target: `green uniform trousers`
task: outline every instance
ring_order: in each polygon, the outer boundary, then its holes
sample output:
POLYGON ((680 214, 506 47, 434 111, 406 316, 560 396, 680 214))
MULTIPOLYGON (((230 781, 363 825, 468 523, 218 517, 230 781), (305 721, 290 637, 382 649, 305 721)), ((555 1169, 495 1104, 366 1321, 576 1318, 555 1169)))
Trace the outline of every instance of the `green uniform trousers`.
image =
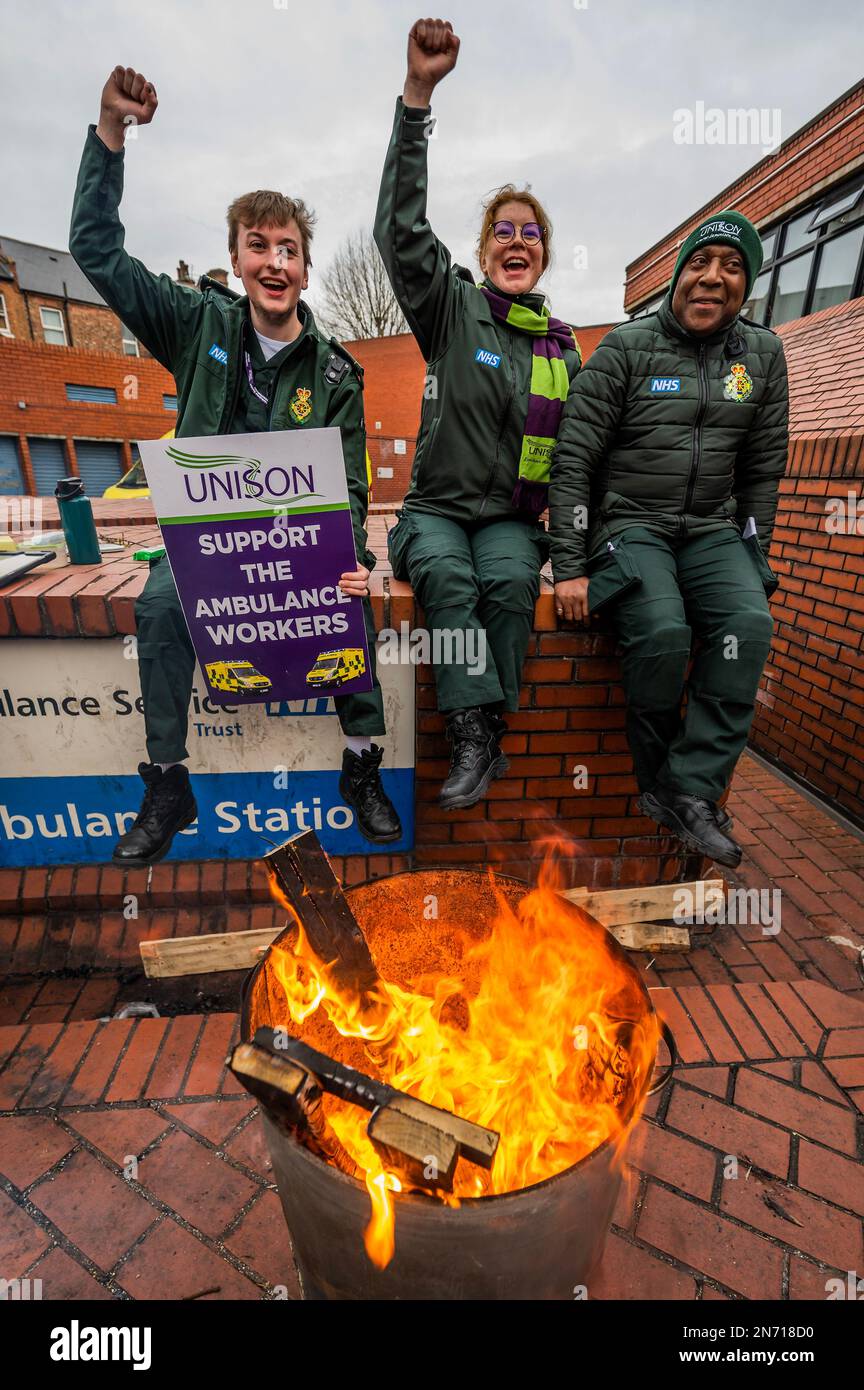
POLYGON ((640 789, 692 794, 716 801, 724 792, 747 740, 759 683, 770 648, 773 624, 758 566, 734 526, 678 537, 632 526, 618 540, 634 560, 643 582, 619 600, 610 613, 621 645, 629 743, 640 789), (680 711, 693 636, 698 640, 687 688, 686 710, 680 711))
POLYGON ((545 531, 533 522, 503 520, 467 525, 430 513, 405 510, 389 536, 389 551, 395 577, 409 581, 424 612, 430 639, 439 710, 446 712, 491 703, 515 712, 518 708, 521 672, 532 627, 539 588, 539 572, 546 557, 545 531))
MULTIPOLYGON (((168 561, 163 557, 152 564, 148 580, 135 606, 138 639, 137 648, 148 752, 150 762, 176 762, 188 758, 186 740, 195 666, 195 654, 168 561)), ((376 676, 375 653, 376 636, 369 598, 364 600, 364 616, 374 684, 372 691, 335 697, 334 701, 342 730, 346 735, 373 736, 385 733, 382 694, 376 676)))

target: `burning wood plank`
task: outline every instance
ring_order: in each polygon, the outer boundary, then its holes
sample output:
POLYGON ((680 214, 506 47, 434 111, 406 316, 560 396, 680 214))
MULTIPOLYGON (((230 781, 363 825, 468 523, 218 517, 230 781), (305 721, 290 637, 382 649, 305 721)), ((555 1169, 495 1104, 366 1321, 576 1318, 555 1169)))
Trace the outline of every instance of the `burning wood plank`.
POLYGON ((333 967, 334 978, 343 986, 350 986, 359 994, 368 993, 378 981, 379 976, 364 936, 344 895, 327 856, 313 831, 309 830, 299 834, 265 857, 264 863, 271 880, 279 888, 277 894, 294 912, 301 923, 312 948, 321 961, 333 967))
MULTIPOLYGON (((317 1087, 372 1112, 366 1132, 387 1165, 401 1172, 416 1186, 452 1190, 456 1165, 460 1157, 489 1170, 492 1165, 499 1141, 499 1134, 384 1084, 316 1050, 281 1029, 258 1028, 253 1042, 236 1049, 229 1064, 239 1080, 270 1108, 261 1083, 272 1085, 284 1074, 289 1097, 277 1096, 276 1113, 295 1115, 295 1094, 304 1094, 295 1074, 303 1071, 317 1087), (283 1073, 267 1064, 274 1062, 289 1069, 283 1073), (260 1054, 260 1063, 250 1054, 260 1054)), ((291 1124, 300 1138, 304 1138, 302 1123, 291 1124)))
POLYGON ((321 1107, 322 1090, 317 1078, 304 1067, 253 1044, 245 1043, 235 1047, 229 1062, 229 1068, 242 1084, 264 1107, 277 1127, 288 1130, 308 1148, 350 1175, 357 1175, 357 1167, 327 1123, 321 1107))

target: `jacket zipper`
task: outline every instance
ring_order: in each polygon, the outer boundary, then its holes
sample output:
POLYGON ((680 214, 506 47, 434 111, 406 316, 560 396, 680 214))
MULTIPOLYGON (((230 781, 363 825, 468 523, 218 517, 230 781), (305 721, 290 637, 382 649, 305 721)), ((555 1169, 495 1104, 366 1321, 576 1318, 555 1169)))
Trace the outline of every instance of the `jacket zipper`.
POLYGON ((501 418, 495 445, 494 459, 478 511, 478 517, 482 515, 489 497, 498 469, 501 445, 511 405, 516 393, 516 376, 512 354, 512 344, 509 335, 505 340, 507 355, 511 373, 511 382, 501 418))
POLYGON ((701 459, 702 435, 702 426, 708 403, 708 388, 707 373, 705 369, 705 347, 703 343, 698 348, 697 366, 699 385, 699 401, 694 428, 690 470, 683 508, 684 514, 688 514, 693 500, 701 459))

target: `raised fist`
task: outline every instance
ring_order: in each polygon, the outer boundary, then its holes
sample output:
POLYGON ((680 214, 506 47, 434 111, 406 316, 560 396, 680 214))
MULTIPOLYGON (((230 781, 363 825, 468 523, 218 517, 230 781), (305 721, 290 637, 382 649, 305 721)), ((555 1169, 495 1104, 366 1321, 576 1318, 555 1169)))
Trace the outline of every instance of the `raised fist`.
POLYGON ((111 148, 121 148, 124 131, 131 125, 144 125, 152 122, 158 103, 155 88, 144 76, 133 69, 119 66, 112 71, 102 91, 100 115, 97 133, 111 148))
POLYGON ((425 97, 427 105, 435 86, 455 67, 461 43, 449 22, 438 19, 426 19, 416 21, 410 32, 408 42, 408 64, 405 88, 407 93, 414 95, 415 102, 420 97, 425 97))

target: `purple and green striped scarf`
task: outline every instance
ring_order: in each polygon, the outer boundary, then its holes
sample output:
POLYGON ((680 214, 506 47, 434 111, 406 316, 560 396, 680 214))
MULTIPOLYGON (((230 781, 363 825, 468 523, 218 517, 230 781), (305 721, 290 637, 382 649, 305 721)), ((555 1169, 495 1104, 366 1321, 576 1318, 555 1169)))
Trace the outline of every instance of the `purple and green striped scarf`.
POLYGON ((581 362, 581 351, 572 326, 550 316, 547 305, 537 312, 496 293, 485 284, 477 286, 485 296, 495 319, 519 331, 533 335, 533 357, 530 392, 519 463, 518 478, 511 502, 517 510, 540 516, 547 506, 551 459, 569 386, 569 377, 562 350, 568 348, 576 351, 581 362))

